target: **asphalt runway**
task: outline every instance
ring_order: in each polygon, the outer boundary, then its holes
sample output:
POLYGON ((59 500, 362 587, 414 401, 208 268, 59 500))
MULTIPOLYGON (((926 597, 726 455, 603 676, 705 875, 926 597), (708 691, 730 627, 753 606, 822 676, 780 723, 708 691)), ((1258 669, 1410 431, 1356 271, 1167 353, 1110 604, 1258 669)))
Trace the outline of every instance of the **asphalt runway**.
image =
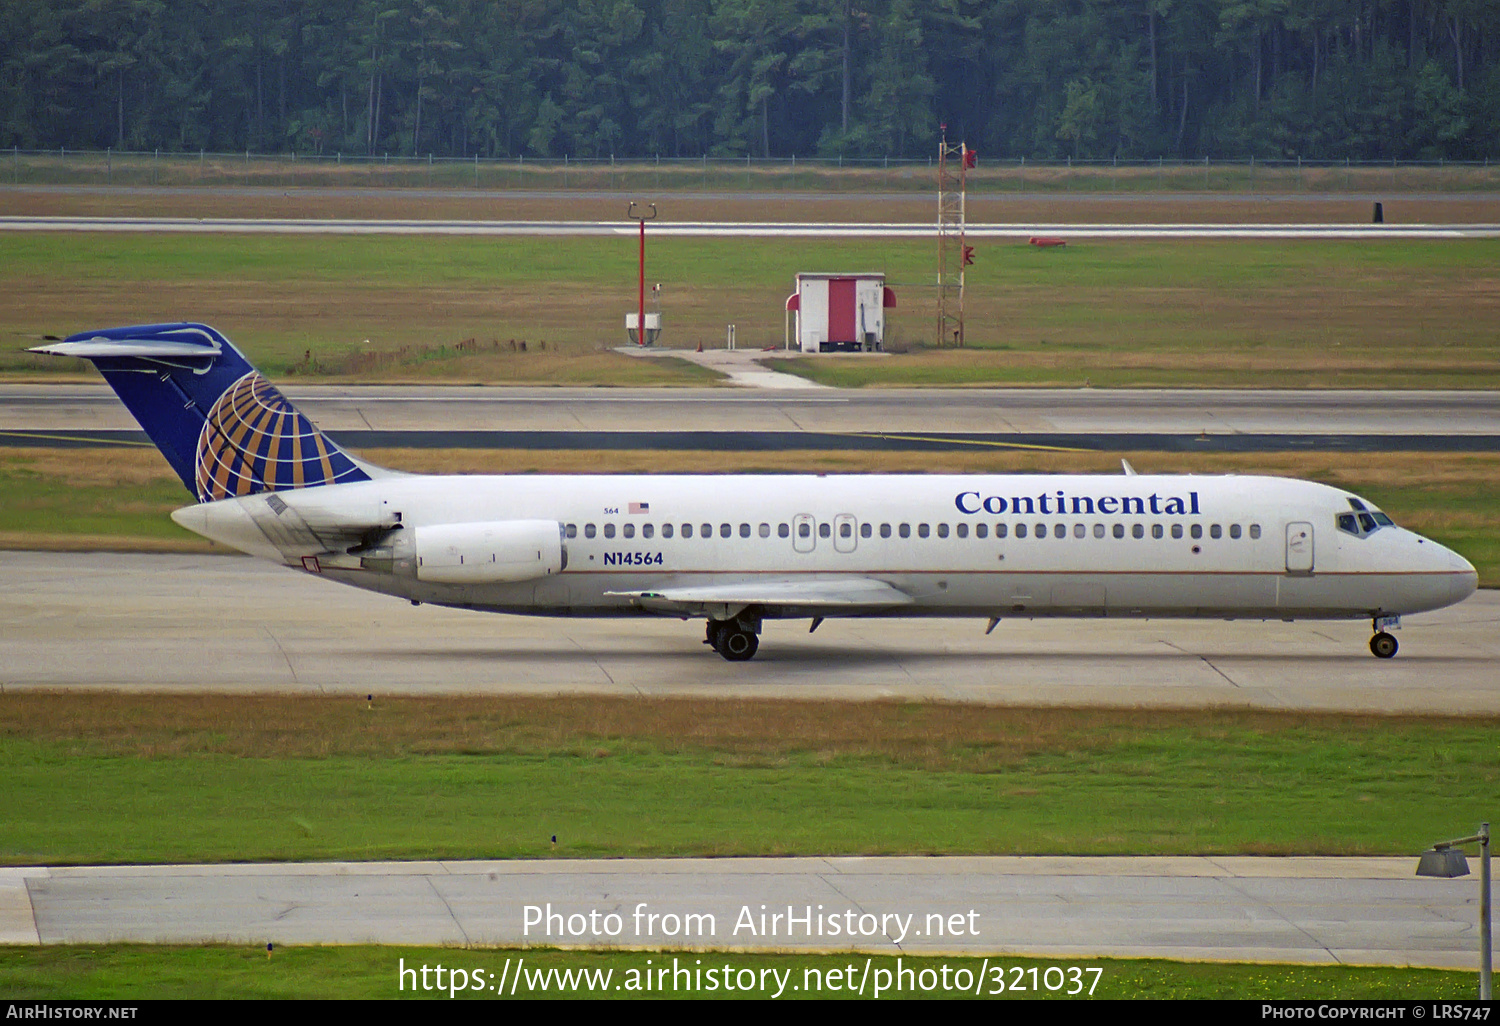
MULTIPOLYGON (((1500 392, 1444 391, 1111 390, 1107 389, 811 390, 524 388, 287 385, 284 393, 319 426, 352 448, 398 447, 785 449, 1017 447, 1221 451, 1425 449, 1431 451, 1500 449, 1500 392)), ((107 385, 0 384, 0 445, 146 444, 138 426, 107 385)))
MULTIPOLYGON (((1415 878, 1415 855, 1408 858, 1093 857, 809 858, 285 864, 139 867, 129 866, 0 869, 0 944, 70 943, 385 944, 655 948, 698 950, 852 951, 888 954, 1034 955, 1066 960, 1100 956, 1325 964, 1410 965, 1469 970, 1477 968, 1475 880, 1415 878)), ((505 957, 482 951, 454 952, 448 962, 500 976, 505 957)))
POLYGON ((576 694, 856 700, 926 700, 1007 705, 1335 710, 1348 712, 1500 715, 1500 593, 1484 591, 1449 609, 1406 618, 1396 659, 1376 660, 1367 649, 1371 626, 1364 622, 1005 620, 987 637, 984 620, 828 620, 813 636, 806 621, 767 622, 759 655, 751 663, 729 664, 702 645, 702 623, 650 616, 594 620, 503 616, 407 604, 241 556, 0 552, 0 692, 24 688, 182 692, 347 694, 576 694))
MULTIPOLYGON (((480 236, 634 236, 638 229, 634 222, 444 220, 211 218, 49 217, 0 216, 0 231, 99 232, 216 234, 421 235, 480 236)), ((994 224, 970 223, 964 228, 967 238, 1025 240, 1038 235, 1068 239, 1193 239, 1216 238, 1265 239, 1455 239, 1500 237, 1500 224, 1125 224, 1045 223, 994 224)), ((679 222, 651 221, 653 237, 780 238, 933 238, 938 233, 934 223, 679 222)))

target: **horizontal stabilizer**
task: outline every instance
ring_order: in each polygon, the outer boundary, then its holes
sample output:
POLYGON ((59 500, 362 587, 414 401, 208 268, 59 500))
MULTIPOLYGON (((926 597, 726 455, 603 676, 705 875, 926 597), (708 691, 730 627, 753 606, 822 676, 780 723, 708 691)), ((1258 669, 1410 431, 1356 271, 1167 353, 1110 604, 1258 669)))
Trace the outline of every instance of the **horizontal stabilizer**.
POLYGON ((99 338, 81 341, 65 341, 50 345, 31 348, 30 352, 50 355, 92 359, 120 357, 125 358, 199 358, 217 355, 221 350, 216 346, 210 346, 195 342, 156 340, 145 342, 99 338))

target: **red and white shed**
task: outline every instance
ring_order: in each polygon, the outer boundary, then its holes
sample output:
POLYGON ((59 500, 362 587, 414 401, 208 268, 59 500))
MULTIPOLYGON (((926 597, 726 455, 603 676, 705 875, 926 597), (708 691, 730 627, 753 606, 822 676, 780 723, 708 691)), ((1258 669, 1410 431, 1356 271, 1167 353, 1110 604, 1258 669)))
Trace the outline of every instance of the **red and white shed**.
POLYGON ((798 273, 795 290, 785 303, 788 316, 787 347, 791 349, 794 338, 798 348, 807 353, 838 351, 877 351, 882 350, 885 324, 884 309, 896 306, 895 292, 884 285, 884 275, 873 273, 798 273), (790 325, 795 314, 795 331, 790 325))

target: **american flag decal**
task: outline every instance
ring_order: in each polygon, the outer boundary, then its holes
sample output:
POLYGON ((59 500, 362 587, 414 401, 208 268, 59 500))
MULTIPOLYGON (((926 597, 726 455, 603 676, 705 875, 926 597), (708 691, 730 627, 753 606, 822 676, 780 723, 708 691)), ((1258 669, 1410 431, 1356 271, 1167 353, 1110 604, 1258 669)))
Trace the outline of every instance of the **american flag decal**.
POLYGON ((637 502, 633 502, 629 504, 628 510, 630 514, 650 514, 649 503, 637 502))

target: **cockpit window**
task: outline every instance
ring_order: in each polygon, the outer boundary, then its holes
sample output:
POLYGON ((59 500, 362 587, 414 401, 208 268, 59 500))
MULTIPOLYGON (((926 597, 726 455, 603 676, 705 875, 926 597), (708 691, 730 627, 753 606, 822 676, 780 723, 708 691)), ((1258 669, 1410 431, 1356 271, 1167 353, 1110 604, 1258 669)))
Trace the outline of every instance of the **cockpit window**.
POLYGON ((1395 526, 1390 517, 1359 499, 1352 496, 1346 496, 1349 506, 1357 512, 1336 514, 1336 522, 1340 530, 1358 537, 1364 537, 1384 527, 1395 526))

